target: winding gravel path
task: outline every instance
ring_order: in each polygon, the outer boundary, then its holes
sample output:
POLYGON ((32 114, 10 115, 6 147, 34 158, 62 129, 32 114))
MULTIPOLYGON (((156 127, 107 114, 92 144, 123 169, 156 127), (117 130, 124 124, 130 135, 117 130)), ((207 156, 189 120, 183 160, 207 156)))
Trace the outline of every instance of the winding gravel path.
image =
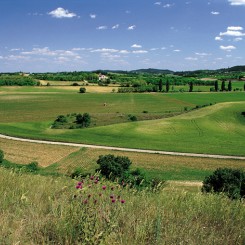
POLYGON ((241 156, 236 156, 220 155, 208 154, 188 153, 177 152, 163 151, 154 150, 138 149, 129 148, 115 147, 106 146, 94 145, 75 143, 61 142, 58 142, 41 140, 37 140, 21 138, 9 136, 1 134, 0 133, 0 138, 11 140, 26 142, 43 144, 58 145, 81 147, 99 149, 115 150, 119 151, 136 152, 143 153, 158 154, 169 155, 178 156, 199 157, 207 158, 226 159, 230 159, 245 160, 245 157, 241 156))

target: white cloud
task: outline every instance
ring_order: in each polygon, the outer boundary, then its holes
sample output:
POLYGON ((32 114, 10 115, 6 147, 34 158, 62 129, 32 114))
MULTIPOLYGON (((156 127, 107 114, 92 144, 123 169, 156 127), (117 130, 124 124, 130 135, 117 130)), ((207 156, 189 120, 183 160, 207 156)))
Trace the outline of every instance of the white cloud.
POLYGON ((96 14, 90 14, 90 18, 93 19, 97 18, 96 17, 96 14))
POLYGON ((238 37, 234 39, 235 42, 242 41, 244 39, 240 37, 238 37))
POLYGON ((176 49, 172 51, 176 52, 180 52, 182 50, 176 49))
POLYGON ((193 57, 187 57, 184 59, 194 61, 199 60, 197 58, 193 57))
POLYGON ((105 26, 100 26, 95 29, 99 30, 105 30, 109 27, 105 26))
POLYGON ((23 50, 24 49, 18 48, 14 48, 9 50, 11 51, 11 52, 23 50))
POLYGON ((136 27, 136 25, 132 25, 127 28, 129 30, 134 30, 136 27))
POLYGON ((221 12, 213 11, 210 13, 213 15, 219 15, 220 13, 221 12))
POLYGON ((90 52, 99 52, 104 53, 102 52, 107 53, 112 53, 120 51, 116 49, 102 48, 100 49, 91 50, 90 52))
POLYGON ((245 5, 245 0, 228 0, 229 3, 230 1, 230 5, 234 5, 237 6, 241 5, 245 5))
POLYGON ((126 54, 131 53, 127 50, 120 50, 119 53, 124 54, 126 54))
POLYGON ((64 9, 60 7, 48 13, 50 15, 55 18, 72 18, 78 16, 74 13, 70 12, 69 11, 64 9))
POLYGON ((227 28, 227 30, 234 31, 242 31, 243 29, 243 27, 237 26, 231 26, 227 28))
POLYGON ((119 28, 119 24, 115 24, 117 25, 112 26, 112 29, 118 29, 119 28))
POLYGON ((168 4, 170 3, 163 5, 163 8, 170 8, 174 6, 174 4, 168 4))
POLYGON ((231 27, 227 27, 227 31, 225 32, 220 32, 220 34, 218 35, 223 36, 234 36, 238 37, 243 36, 245 35, 245 33, 240 32, 243 30, 243 27, 237 26, 229 26, 231 27))
POLYGON ((222 41, 223 39, 221 37, 217 36, 216 38, 215 36, 215 40, 218 41, 222 41))
POLYGON ((208 56, 212 54, 209 53, 204 53, 206 52, 201 53, 197 52, 195 54, 199 56, 208 56))
POLYGON ((226 46, 221 45, 220 48, 221 49, 226 51, 230 51, 236 49, 236 47, 232 45, 226 46))
POLYGON ((130 47, 133 48, 142 48, 142 46, 137 44, 134 44, 130 47))
POLYGON ((157 5, 161 5, 161 2, 156 2, 153 4, 157 5))
POLYGON ((144 50, 134 50, 136 51, 132 51, 132 53, 137 54, 141 54, 148 53, 148 51, 144 50))

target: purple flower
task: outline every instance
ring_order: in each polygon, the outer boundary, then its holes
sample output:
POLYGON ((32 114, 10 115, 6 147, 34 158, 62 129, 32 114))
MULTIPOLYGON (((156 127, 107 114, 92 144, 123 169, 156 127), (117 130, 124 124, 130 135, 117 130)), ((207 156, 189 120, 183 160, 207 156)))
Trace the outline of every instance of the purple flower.
POLYGON ((85 204, 89 203, 88 202, 88 200, 86 199, 82 202, 85 204))
POLYGON ((94 178, 94 176, 92 176, 91 175, 90 180, 93 180, 94 178))
POLYGON ((106 186, 102 186, 102 189, 105 190, 106 188, 106 186))
POLYGON ((112 199, 112 203, 115 203, 117 201, 114 199, 112 199))
POLYGON ((113 199, 114 197, 114 195, 110 195, 110 198, 113 199))
POLYGON ((82 189, 82 185, 78 185, 77 184, 76 189, 82 189))
POLYGON ((121 203, 125 203, 125 199, 124 201, 122 198, 121 203))
POLYGON ((94 183, 97 184, 98 182, 98 180, 95 180, 94 183))
POLYGON ((77 185, 82 185, 82 182, 78 182, 77 185))

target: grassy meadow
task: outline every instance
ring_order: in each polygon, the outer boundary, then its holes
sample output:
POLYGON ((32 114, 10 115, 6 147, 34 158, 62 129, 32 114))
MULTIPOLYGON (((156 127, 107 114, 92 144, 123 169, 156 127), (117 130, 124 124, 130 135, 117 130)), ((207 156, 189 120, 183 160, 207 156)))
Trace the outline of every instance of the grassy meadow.
POLYGON ((23 137, 52 140, 124 147, 186 152, 237 155, 244 155, 245 119, 241 114, 245 107, 244 92, 218 93, 177 93, 163 94, 159 93, 143 94, 92 93, 80 94, 74 91, 58 92, 53 93, 49 92, 38 92, 40 88, 32 88, 29 92, 25 90, 30 88, 23 88, 23 91, 2 92, 0 99, 0 115, 1 119, 0 128, 1 133, 23 137), (58 115, 73 113, 73 112, 90 113, 92 117, 92 127, 74 130, 50 129, 51 125, 58 115), (129 122, 128 115, 134 115, 138 118, 138 122, 129 122), (204 105, 211 105, 204 108, 196 110, 191 109, 204 105))
POLYGON ((245 214, 244 203, 240 201, 232 201, 221 195, 206 195, 199 193, 192 193, 172 188, 160 188, 155 193, 145 190, 139 192, 133 189, 123 188, 114 183, 110 183, 102 179, 96 184, 93 180, 85 179, 81 185, 82 189, 78 186, 76 190, 77 181, 63 177, 49 177, 15 172, 0 168, 0 207, 0 244, 62 244, 66 245, 87 244, 184 244, 192 245, 199 244, 212 244, 223 245, 244 244, 245 238, 244 230, 245 220, 245 214))

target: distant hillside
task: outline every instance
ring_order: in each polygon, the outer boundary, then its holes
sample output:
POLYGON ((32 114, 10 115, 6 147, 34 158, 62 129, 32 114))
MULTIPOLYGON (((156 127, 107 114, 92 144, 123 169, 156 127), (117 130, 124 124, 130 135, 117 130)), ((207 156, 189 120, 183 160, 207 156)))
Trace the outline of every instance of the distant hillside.
POLYGON ((132 73, 142 73, 157 74, 173 74, 174 72, 170 70, 166 69, 159 69, 149 68, 147 69, 140 69, 129 71, 132 73))

